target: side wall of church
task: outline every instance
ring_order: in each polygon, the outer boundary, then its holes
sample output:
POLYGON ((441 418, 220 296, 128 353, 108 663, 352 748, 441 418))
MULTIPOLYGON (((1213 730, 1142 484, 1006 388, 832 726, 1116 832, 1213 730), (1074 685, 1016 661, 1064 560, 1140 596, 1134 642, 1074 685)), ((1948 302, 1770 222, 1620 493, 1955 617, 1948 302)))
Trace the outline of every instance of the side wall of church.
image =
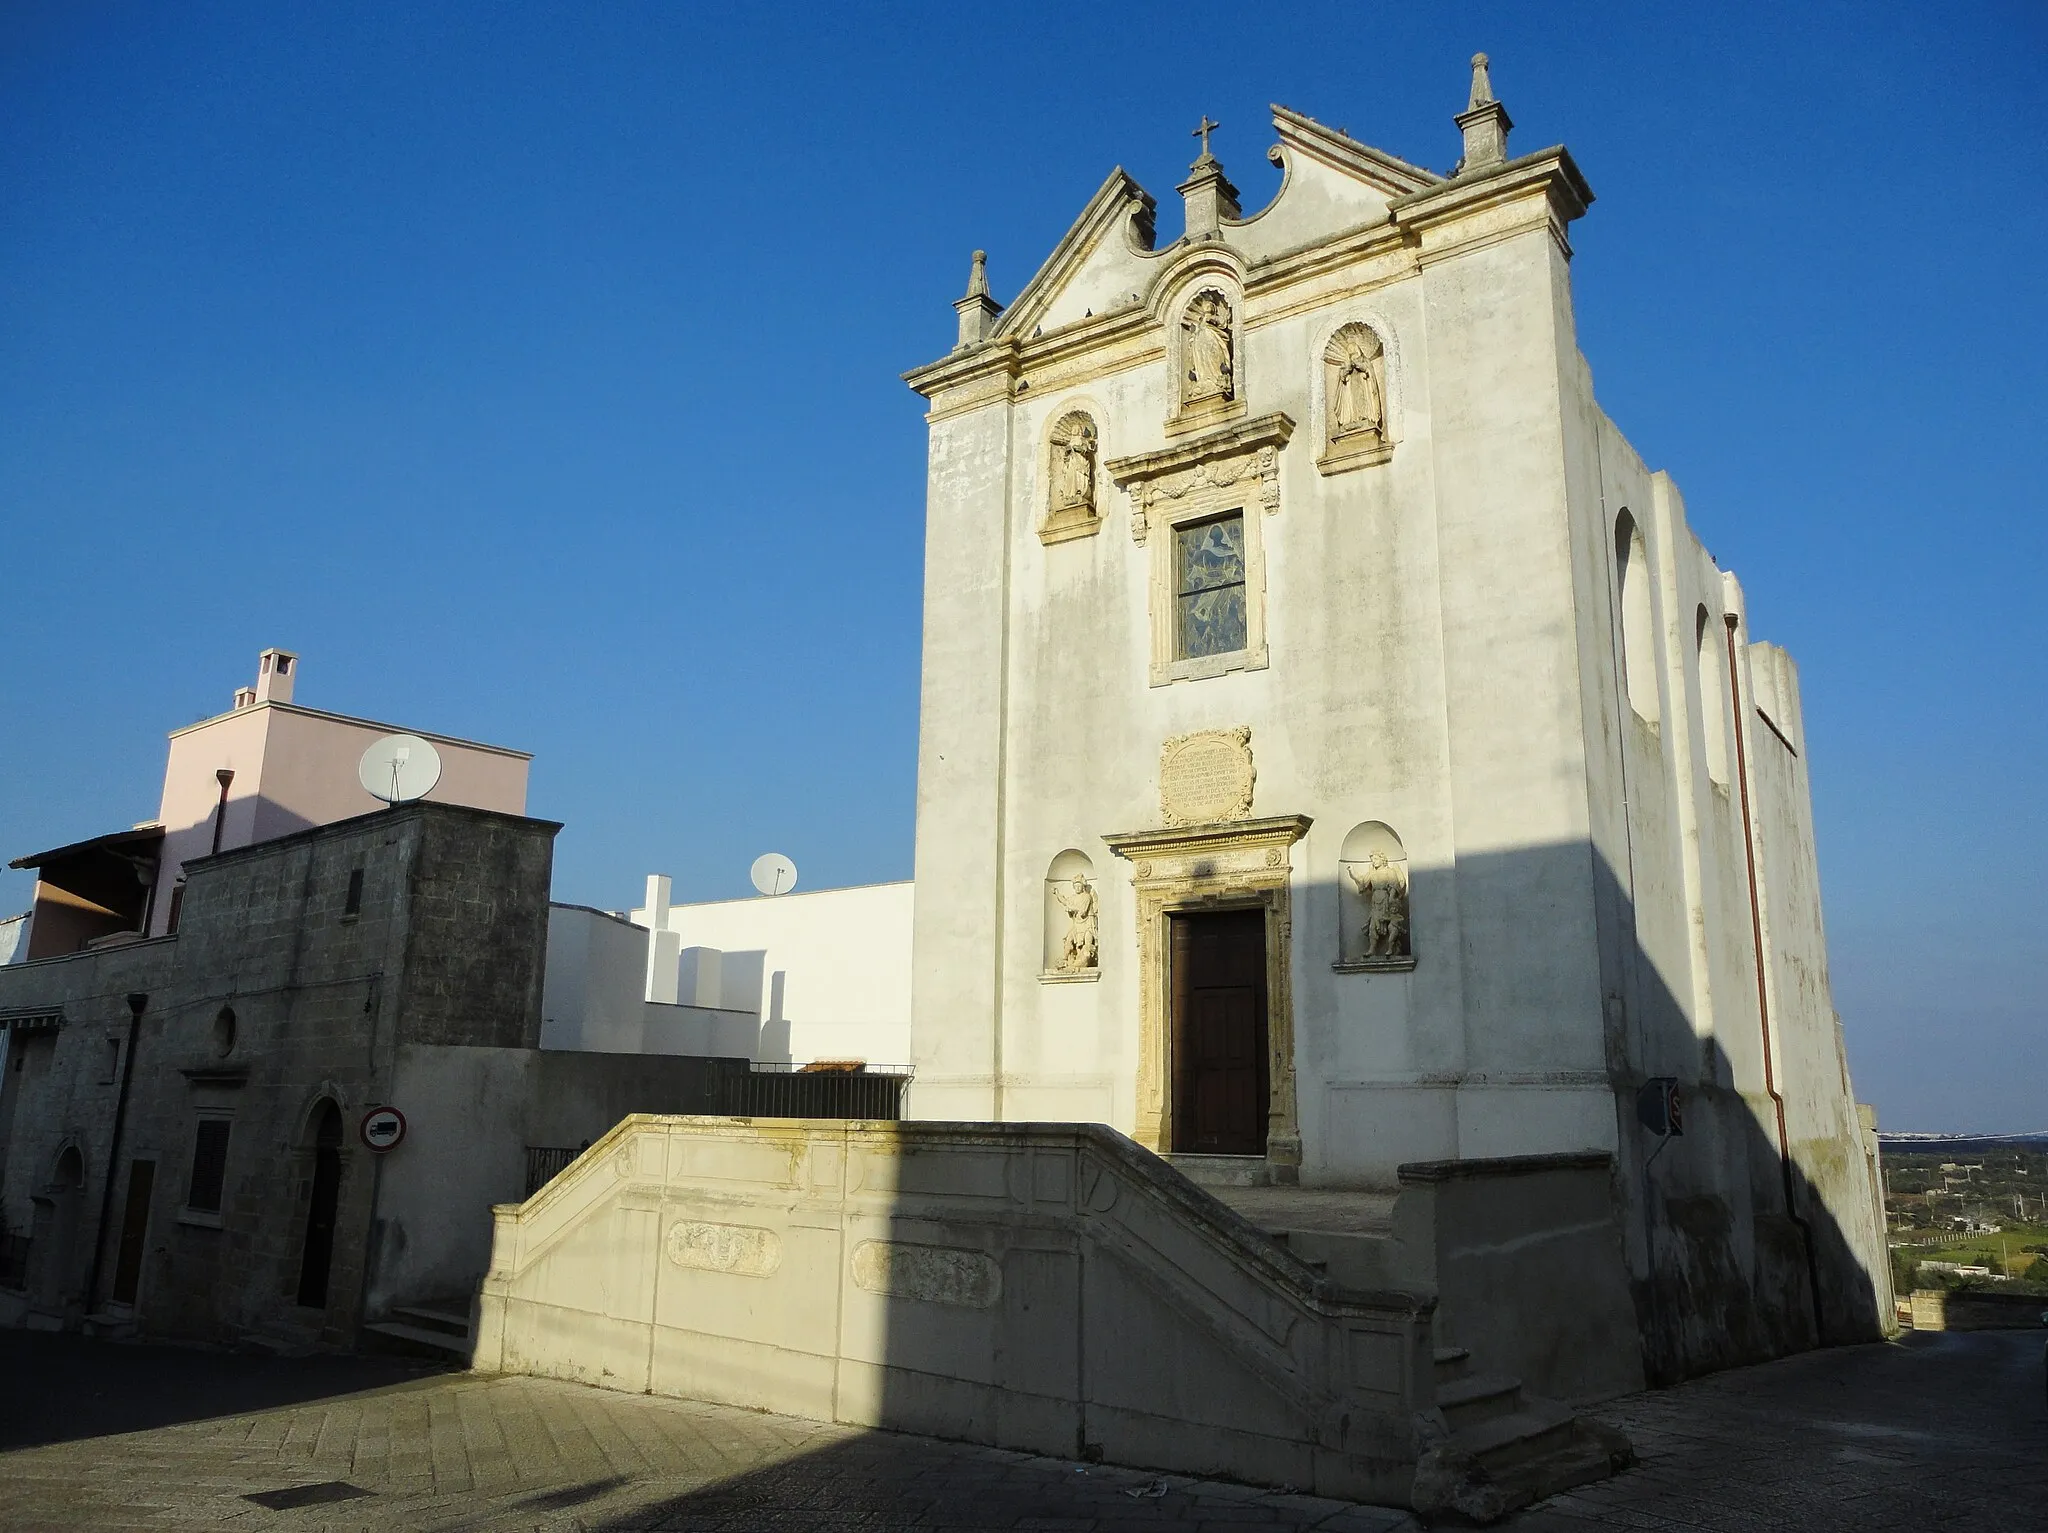
POLYGON ((1603 924, 1603 984, 1628 1250, 1653 1371, 1672 1377, 1785 1353, 1825 1333, 1837 1340, 1877 1334, 1887 1276, 1874 1191, 1828 990, 1808 787, 1801 759, 1758 711, 1792 672, 1781 651, 1750 643, 1739 585, 1717 567, 1687 524, 1682 498, 1668 476, 1648 470, 1595 402, 1583 360, 1568 375, 1575 486, 1588 792, 1603 924), (1637 1120, 1635 1095, 1654 1077, 1675 1078, 1683 1106, 1683 1134, 1666 1142, 1637 1120), (1792 1177, 1779 1147, 1778 1097, 1784 1099, 1792 1177), (1639 593, 1629 588, 1637 556, 1649 575, 1639 593), (1768 1017, 1759 1001, 1759 926, 1768 1017), (1751 915, 1751 849, 1756 867, 1758 913, 1751 915), (1726 613, 1737 618, 1732 669, 1726 613))

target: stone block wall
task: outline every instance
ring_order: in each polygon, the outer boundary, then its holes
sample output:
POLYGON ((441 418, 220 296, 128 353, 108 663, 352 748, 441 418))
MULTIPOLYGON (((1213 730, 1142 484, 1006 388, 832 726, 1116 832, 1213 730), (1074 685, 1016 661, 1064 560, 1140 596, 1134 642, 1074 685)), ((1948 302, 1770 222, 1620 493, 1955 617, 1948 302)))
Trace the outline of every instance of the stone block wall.
POLYGON ((363 1112, 393 1099, 396 1053, 413 1037, 454 1044, 536 1040, 553 824, 456 806, 418 802, 189 863, 179 931, 170 937, 0 969, 0 1013, 58 1018, 15 1055, 0 1196, 9 1229, 34 1228, 67 1147, 83 1160, 83 1187, 43 1213, 44 1247, 30 1258, 49 1280, 26 1301, 60 1323, 80 1317, 97 1247, 100 1273, 91 1308, 145 1333, 231 1343, 254 1335, 328 1346, 352 1345, 369 1274, 377 1160, 356 1135, 363 1112), (327 1102, 340 1116, 340 1184, 326 1306, 297 1305, 317 1150, 315 1134, 327 1102), (128 1181, 138 1160, 154 1165, 135 1304, 111 1303, 128 1181), (198 1124, 211 1117, 230 1124, 219 1211, 190 1207, 198 1124), (128 994, 148 997, 128 1060, 128 994), (114 1146, 120 1076, 127 1073, 128 1098, 114 1146))

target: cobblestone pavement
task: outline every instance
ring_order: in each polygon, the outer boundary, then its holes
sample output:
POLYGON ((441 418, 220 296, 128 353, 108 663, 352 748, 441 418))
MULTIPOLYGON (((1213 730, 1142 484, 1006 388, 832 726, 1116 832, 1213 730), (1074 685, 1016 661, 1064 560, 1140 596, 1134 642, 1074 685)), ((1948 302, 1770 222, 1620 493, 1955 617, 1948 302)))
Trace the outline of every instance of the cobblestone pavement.
MULTIPOLYGON (((693 1530, 706 1533, 823 1529, 1230 1530, 1234 1533, 1390 1533, 1415 1527, 1404 1515, 1307 1497, 1034 1457, 531 1379, 425 1372, 367 1359, 283 1361, 0 1333, 0 1528, 96 1528, 693 1530), (297 1489, 339 1498, 279 1507, 255 1500, 297 1489)), ((1903 1343, 1818 1353, 1613 1403, 1597 1412, 1635 1437, 1642 1467, 1512 1518, 1517 1533, 1584 1533, 1593 1529, 1965 1530, 1980 1533, 2048 1528, 2048 1407, 2044 1407, 2040 1332, 1914 1336, 1903 1343)))

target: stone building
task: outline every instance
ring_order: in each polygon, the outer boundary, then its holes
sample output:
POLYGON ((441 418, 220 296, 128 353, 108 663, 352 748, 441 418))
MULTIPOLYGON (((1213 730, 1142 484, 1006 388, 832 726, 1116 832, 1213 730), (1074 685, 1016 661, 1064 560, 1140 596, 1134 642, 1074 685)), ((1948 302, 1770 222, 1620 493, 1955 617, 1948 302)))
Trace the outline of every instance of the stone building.
MULTIPOLYGON (((1463 1168, 1590 1165, 1614 1218, 1621 1324, 1637 1329, 1600 1389, 1879 1332, 1887 1282, 1870 1138, 1859 1121, 1828 983, 1797 672, 1785 652, 1753 636, 1741 586, 1701 546, 1671 477, 1646 466, 1599 404, 1573 329, 1571 234, 1594 194, 1562 146, 1512 157, 1484 59, 1476 59, 1458 167, 1438 175, 1276 106, 1278 189, 1250 214, 1201 127, 1178 240, 1156 238, 1154 198, 1116 170, 1011 304, 996 303, 977 251, 951 354, 907 376, 929 403, 929 473, 912 1016, 918 1118, 1104 1122, 1211 1183, 1413 1192, 1427 1162, 1438 1218, 1481 1217, 1449 1193, 1463 1168)), ((1560 1339, 1524 1369, 1564 1392, 1560 1339)), ((1307 1218, 1266 1202, 1256 1217, 1282 1234, 1307 1218)), ((1526 1292, 1506 1305, 1571 1305, 1572 1294, 1526 1292)))
POLYGON ((553 823, 462 806, 418 801, 187 862, 182 916, 175 934, 0 968, 0 1022, 12 1043, 0 1092, 0 1210, 11 1260, 0 1271, 0 1321, 291 1347, 353 1347, 365 1326, 400 1336, 462 1331, 488 1259, 492 1205, 530 1192, 530 1151, 547 1151, 550 1172, 632 1110, 700 1111, 715 1103, 710 1061, 538 1050, 553 823), (407 1129, 397 1146, 373 1150, 363 1135, 366 1113, 382 1105, 399 1109, 407 1129))
MULTIPOLYGON (((36 869, 38 880, 19 957, 38 958, 175 931, 179 919, 185 861, 370 812, 379 804, 359 782, 357 767, 365 748, 398 727, 302 706, 294 701, 301 657, 272 647, 259 653, 256 683, 235 690, 232 708, 171 732, 157 816, 132 827, 12 861, 11 867, 36 869)), ((438 734, 426 734, 441 758, 437 799, 517 815, 525 812, 529 754, 438 734)))

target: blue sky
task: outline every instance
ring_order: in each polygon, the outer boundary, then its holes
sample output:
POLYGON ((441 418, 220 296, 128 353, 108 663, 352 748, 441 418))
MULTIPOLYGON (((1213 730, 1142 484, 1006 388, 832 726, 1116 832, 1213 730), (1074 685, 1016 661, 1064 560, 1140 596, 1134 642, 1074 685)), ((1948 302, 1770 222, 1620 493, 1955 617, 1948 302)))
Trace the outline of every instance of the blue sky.
MULTIPOLYGON (((986 246, 997 296, 1013 295, 1114 163, 1161 196, 1164 238, 1201 113, 1250 207, 1273 191, 1266 102, 1278 100, 1439 171, 1455 159, 1469 53, 1486 48, 1521 150, 1566 141, 1600 198, 1574 232, 1577 318, 1601 399, 1649 462, 1675 474, 1707 546, 1744 578, 1755 628, 1801 660, 1835 979, 1859 1089, 1892 1128, 2048 1127, 2044 615, 2048 197, 2034 144, 2048 88, 2048 12, 2034 4, 1703 7, 1362 4, 824 8, 655 5, 133 5, 15 2, 0 12, 0 558, 12 605, 0 691, 0 842, 12 856, 152 815, 168 729, 221 709, 267 643, 303 652, 301 701, 534 750, 532 812, 561 820, 557 896, 615 907, 658 867, 690 898, 742 893, 756 852, 789 851, 810 887, 908 876, 913 818, 922 501, 922 408, 896 374, 947 349, 970 248, 986 246)), ((7 873, 0 907, 26 905, 26 875, 7 873)))

